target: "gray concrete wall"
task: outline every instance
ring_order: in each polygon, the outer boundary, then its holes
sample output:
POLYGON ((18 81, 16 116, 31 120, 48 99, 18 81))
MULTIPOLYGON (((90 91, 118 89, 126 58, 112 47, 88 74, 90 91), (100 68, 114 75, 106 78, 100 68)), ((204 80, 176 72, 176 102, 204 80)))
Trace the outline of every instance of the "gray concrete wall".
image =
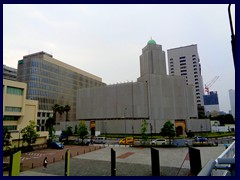
POLYGON ((147 118, 148 116, 147 100, 146 85, 143 83, 134 82, 128 83, 112 85, 104 87, 88 88, 83 89, 79 89, 77 93, 77 119, 106 119, 129 118, 147 118))
POLYGON ((190 119, 186 121, 187 129, 187 131, 190 130, 193 132, 200 132, 211 131, 211 124, 209 119, 190 119))

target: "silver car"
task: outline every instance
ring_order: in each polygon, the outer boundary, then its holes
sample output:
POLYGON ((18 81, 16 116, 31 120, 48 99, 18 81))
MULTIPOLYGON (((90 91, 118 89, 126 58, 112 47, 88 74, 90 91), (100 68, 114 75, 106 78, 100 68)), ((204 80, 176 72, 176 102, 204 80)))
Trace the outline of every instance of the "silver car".
POLYGON ((166 139, 156 139, 152 141, 151 144, 154 145, 165 145, 167 143, 166 139))

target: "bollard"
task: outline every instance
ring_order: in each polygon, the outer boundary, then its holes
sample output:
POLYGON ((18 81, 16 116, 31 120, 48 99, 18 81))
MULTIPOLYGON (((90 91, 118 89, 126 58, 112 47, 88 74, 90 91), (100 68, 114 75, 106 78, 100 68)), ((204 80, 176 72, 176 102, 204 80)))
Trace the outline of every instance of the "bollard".
POLYGON ((34 167, 34 163, 32 163, 32 170, 34 167))
POLYGON ((62 155, 62 161, 64 159, 64 155, 62 155))
POLYGON ((77 155, 79 155, 78 151, 77 150, 77 155))
POLYGON ((55 162, 55 157, 53 157, 53 162, 55 162))
POLYGON ((85 148, 83 153, 85 154, 85 148))
POLYGON ((95 149, 96 150, 97 150, 96 146, 95 149))

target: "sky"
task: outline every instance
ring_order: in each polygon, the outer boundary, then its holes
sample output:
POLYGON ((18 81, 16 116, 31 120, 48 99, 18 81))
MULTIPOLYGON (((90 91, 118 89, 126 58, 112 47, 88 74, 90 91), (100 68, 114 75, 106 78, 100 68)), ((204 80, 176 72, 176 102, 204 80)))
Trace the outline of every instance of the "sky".
MULTIPOLYGON (((166 54, 167 61, 167 50, 173 48, 185 46, 193 44, 197 44, 202 69, 203 85, 212 81, 214 77, 219 76, 216 82, 210 87, 210 91, 217 91, 219 100, 220 110, 224 111, 228 113, 230 109, 229 93, 228 89, 235 89, 235 73, 231 45, 231 34, 228 13, 228 4, 180 4, 176 5, 170 4, 124 4, 112 5, 100 4, 96 5, 88 4, 61 5, 53 4, 15 4, 3 4, 3 64, 17 69, 17 62, 25 55, 42 51, 52 54, 54 58, 88 72, 102 78, 102 81, 108 84, 114 84, 124 82, 136 81, 140 74, 140 66, 139 57, 147 43, 151 38, 161 45, 166 54)), ((233 24, 235 25, 235 4, 231 8, 233 24)))

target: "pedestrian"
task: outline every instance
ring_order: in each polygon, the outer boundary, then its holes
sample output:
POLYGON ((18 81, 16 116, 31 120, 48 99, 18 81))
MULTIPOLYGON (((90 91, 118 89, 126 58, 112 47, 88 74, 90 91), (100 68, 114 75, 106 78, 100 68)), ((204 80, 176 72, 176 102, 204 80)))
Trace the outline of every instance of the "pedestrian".
POLYGON ((47 157, 45 157, 43 163, 44 168, 46 169, 47 168, 48 160, 47 162, 47 157))

